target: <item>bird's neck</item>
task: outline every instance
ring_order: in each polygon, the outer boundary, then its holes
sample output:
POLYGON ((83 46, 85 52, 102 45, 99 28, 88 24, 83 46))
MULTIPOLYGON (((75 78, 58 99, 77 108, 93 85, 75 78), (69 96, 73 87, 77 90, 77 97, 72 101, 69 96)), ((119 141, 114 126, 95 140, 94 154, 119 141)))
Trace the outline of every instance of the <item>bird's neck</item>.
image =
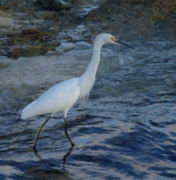
POLYGON ((89 93, 91 89, 92 88, 95 81, 95 78, 96 74, 100 59, 100 52, 102 45, 101 43, 95 42, 94 46, 93 47, 93 52, 91 60, 86 70, 82 75, 83 76, 79 77, 80 81, 79 80, 80 92, 79 98, 84 98, 89 95, 89 93))
POLYGON ((100 53, 102 45, 103 44, 101 44, 98 42, 96 42, 93 47, 93 51, 91 60, 85 72, 85 74, 88 74, 95 78, 98 67, 100 60, 100 53))

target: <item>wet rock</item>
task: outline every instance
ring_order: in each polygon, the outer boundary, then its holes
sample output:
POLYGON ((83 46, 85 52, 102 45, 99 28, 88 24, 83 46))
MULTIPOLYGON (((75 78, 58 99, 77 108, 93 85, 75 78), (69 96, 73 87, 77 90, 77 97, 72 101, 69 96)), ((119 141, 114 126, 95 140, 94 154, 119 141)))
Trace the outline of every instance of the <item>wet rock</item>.
POLYGON ((56 12, 46 11, 36 11, 38 12, 34 12, 34 16, 38 19, 48 20, 51 19, 56 19, 57 21, 58 17, 56 12))
POLYGON ((83 41, 79 42, 78 41, 75 45, 75 49, 86 49, 91 48, 91 44, 83 41))
POLYGON ((125 36, 125 40, 134 40, 138 39, 143 40, 149 39, 147 40, 160 40, 164 39, 171 40, 176 39, 175 27, 176 25, 176 14, 174 13, 176 8, 176 4, 171 0, 166 1, 156 0, 150 0, 146 1, 140 0, 112 0, 108 1, 95 10, 91 11, 86 18, 86 24, 89 28, 90 33, 95 34, 95 35, 102 32, 108 32, 120 36, 125 36), (168 2, 167 7, 163 8, 166 2, 168 2))
POLYGON ((13 10, 17 10, 15 11, 23 10, 28 8, 32 8, 34 3, 36 0, 20 0, 16 1, 12 0, 1 0, 0 3, 0 8, 3 9, 10 10, 8 9, 13 10))
POLYGON ((9 44, 11 45, 11 49, 8 53, 8 57, 11 57, 16 58, 20 56, 28 57, 33 56, 38 56, 36 55, 44 54, 50 50, 54 50, 56 46, 57 46, 60 44, 57 40, 53 40, 52 37, 52 33, 47 31, 44 31, 36 29, 29 29, 23 31, 19 34, 15 36, 9 40, 9 44))
POLYGON ((119 2, 127 3, 136 4, 143 4, 150 5, 156 8, 160 8, 160 10, 167 14, 170 13, 174 13, 176 10, 176 5, 175 0, 119 0, 119 2))
POLYGON ((56 11, 66 9, 70 9, 72 6, 73 0, 51 0, 53 1, 49 0, 38 0, 35 2, 35 6, 36 6, 40 9, 47 10, 56 11))
POLYGON ((9 10, 22 11, 29 9, 38 10, 59 10, 68 9, 72 7, 72 4, 74 0, 52 0, 54 1, 48 0, 20 0, 16 1, 12 0, 1 0, 0 3, 0 8, 3 9, 9 10))
POLYGON ((51 56, 55 55, 55 52, 50 50, 46 53, 46 56, 51 56))
POLYGON ((12 50, 13 51, 9 53, 9 57, 18 58, 16 57, 25 56, 23 57, 37 56, 37 55, 42 54, 42 47, 40 46, 29 46, 27 47, 15 48, 12 50))
POLYGON ((74 48, 75 45, 72 43, 62 43, 60 46, 55 49, 56 50, 56 54, 61 54, 70 50, 74 48))
POLYGON ((37 45, 33 45, 29 46, 23 47, 18 48, 18 47, 13 49, 8 53, 8 57, 16 58, 21 57, 29 57, 36 56, 47 53, 49 51, 53 51, 55 46, 37 45))
POLYGON ((16 48, 14 49, 10 52, 8 56, 11 57, 17 58, 18 57, 22 55, 22 49, 20 48, 16 48))
MULTIPOLYGON (((37 52, 47 52, 48 50, 52 50, 60 44, 58 39, 54 37, 58 34, 59 30, 59 24, 58 17, 55 12, 48 11, 44 12, 45 11, 37 12, 16 13, 8 12, 2 12, 2 17, 0 17, 0 55, 15 57, 28 54, 27 57, 30 54, 26 53, 22 53, 22 54, 19 52, 23 52, 25 47, 35 46, 39 46, 39 45, 44 48, 37 48, 39 47, 35 48, 40 50, 37 52)), ((35 54, 31 54, 32 57, 35 54)), ((27 51, 25 48, 25 52, 27 51)), ((37 54, 39 53, 34 53, 37 54)))
MULTIPOLYGON (((175 15, 176 6, 173 0, 113 0, 101 2, 99 8, 95 9, 86 14, 81 15, 81 11, 82 5, 88 3, 89 7, 93 0, 85 1, 75 1, 73 8, 69 9, 69 11, 59 11, 60 6, 59 3, 64 2, 59 0, 54 0, 51 5, 49 0, 19 0, 18 2, 11 0, 0 0, 0 7, 2 11, 0 11, 0 55, 7 55, 11 57, 26 56, 33 56, 36 54, 45 53, 51 50, 56 50, 54 49, 60 45, 59 40, 62 42, 72 42, 76 43, 79 41, 83 41, 92 42, 92 38, 96 35, 102 32, 108 32, 117 36, 122 36, 122 39, 129 40, 162 40, 160 39, 171 40, 176 39, 175 27, 176 25, 176 13, 175 15), (54 3, 58 3, 57 7, 54 3), (10 12, 6 10, 10 8, 10 12), (41 9, 41 11, 37 10, 41 9)), ((73 5, 73 1, 71 0, 66 1, 72 5, 73 5)))
POLYGON ((10 44, 12 45, 19 44, 23 44, 27 43, 36 42, 49 41, 51 38, 52 34, 49 32, 36 29, 29 29, 22 31, 20 34, 14 37, 10 40, 10 44))

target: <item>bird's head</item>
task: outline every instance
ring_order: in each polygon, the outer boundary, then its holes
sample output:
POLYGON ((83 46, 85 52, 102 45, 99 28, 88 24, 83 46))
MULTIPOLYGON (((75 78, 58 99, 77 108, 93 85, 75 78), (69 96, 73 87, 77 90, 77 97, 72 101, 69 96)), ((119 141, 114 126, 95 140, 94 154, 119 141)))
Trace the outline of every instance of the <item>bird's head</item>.
POLYGON ((134 48, 125 43, 121 41, 120 42, 120 38, 118 39, 117 39, 113 36, 111 34, 105 33, 101 33, 103 34, 100 34, 95 38, 94 43, 98 41, 102 43, 102 45, 105 44, 109 43, 112 44, 122 44, 130 48, 134 48))

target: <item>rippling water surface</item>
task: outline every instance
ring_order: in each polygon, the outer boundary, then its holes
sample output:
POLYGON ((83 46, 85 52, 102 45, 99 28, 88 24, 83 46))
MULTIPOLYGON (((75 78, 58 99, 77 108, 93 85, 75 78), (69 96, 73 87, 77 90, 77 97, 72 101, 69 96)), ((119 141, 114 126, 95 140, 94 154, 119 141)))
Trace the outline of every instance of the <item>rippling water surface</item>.
POLYGON ((102 56, 95 85, 89 97, 88 101, 76 104, 69 112, 68 117, 68 131, 75 145, 72 149, 64 135, 62 114, 58 113, 46 124, 41 133, 35 153, 31 149, 37 127, 46 119, 46 115, 25 120, 20 120, 20 111, 30 102, 36 98, 47 89, 54 84, 70 77, 80 75, 84 70, 91 56, 92 50, 89 44, 77 45, 71 50, 62 54, 61 56, 52 56, 48 57, 42 56, 30 58, 21 58, 15 61, 1 57, 1 74, 0 105, 1 109, 0 114, 0 179, 93 179, 128 179, 132 180, 141 179, 146 179, 167 180, 176 178, 176 62, 176 42, 130 42, 135 48, 132 50, 122 46, 105 46, 102 50, 102 56))

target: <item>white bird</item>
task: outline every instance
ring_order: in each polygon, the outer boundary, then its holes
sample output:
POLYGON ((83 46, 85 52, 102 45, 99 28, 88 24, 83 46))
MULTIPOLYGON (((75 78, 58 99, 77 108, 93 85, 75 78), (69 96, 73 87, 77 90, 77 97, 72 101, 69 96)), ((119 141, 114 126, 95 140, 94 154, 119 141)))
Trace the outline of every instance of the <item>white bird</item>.
POLYGON ((114 44, 120 43, 130 47, 130 46, 123 43, 119 40, 118 40, 113 36, 109 34, 105 33, 103 33, 98 35, 94 41, 92 58, 85 72, 79 77, 72 78, 64 81, 55 85, 42 94, 39 98, 32 102, 27 106, 23 109, 21 117, 23 119, 27 119, 34 116, 43 114, 50 113, 50 115, 38 129, 36 135, 36 137, 34 143, 33 148, 35 148, 38 138, 39 135, 42 128, 53 115, 57 112, 63 112, 64 117, 65 129, 65 134, 71 145, 71 146, 75 146, 71 140, 67 132, 67 120, 66 120, 69 109, 75 104, 77 100, 82 99, 83 99, 88 96, 94 84, 97 70, 100 60, 100 55, 101 47, 105 44, 109 43, 114 44))

